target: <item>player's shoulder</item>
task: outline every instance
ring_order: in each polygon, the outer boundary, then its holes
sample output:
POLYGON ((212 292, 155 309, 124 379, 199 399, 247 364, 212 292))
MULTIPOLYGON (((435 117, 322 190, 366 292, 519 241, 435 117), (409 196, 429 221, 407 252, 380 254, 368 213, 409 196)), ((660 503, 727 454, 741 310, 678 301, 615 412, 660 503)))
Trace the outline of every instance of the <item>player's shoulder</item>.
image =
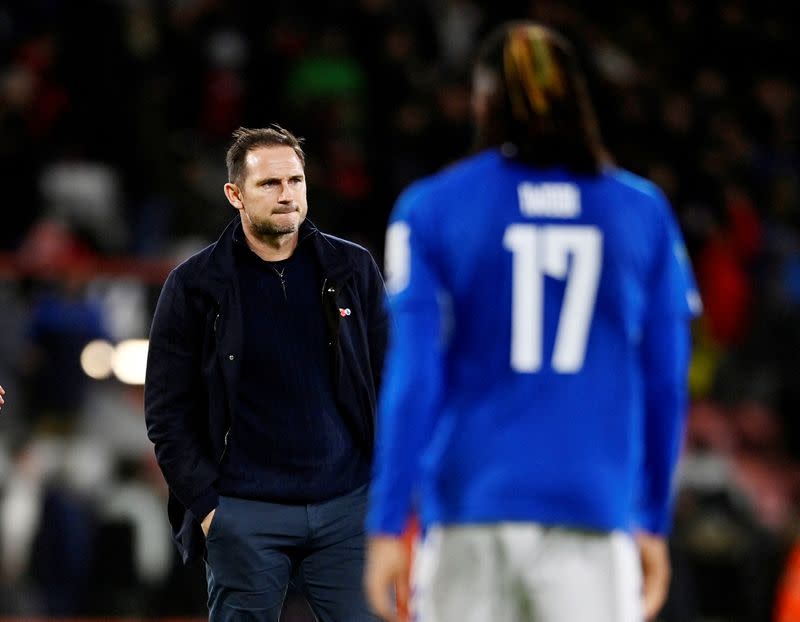
POLYGON ((619 208, 616 212, 620 218, 626 219, 628 223, 632 226, 637 222, 644 226, 653 226, 660 228, 666 225, 671 227, 675 217, 670 202, 663 190, 654 182, 621 167, 604 172, 603 176, 606 187, 604 197, 619 208))
POLYGON ((624 193, 627 199, 655 206, 662 208, 668 206, 668 201, 665 194, 661 188, 652 181, 623 168, 616 168, 607 171, 604 175, 608 182, 612 184, 618 192, 624 193))
POLYGON ((484 151, 463 158, 451 163, 434 173, 410 183, 400 194, 395 205, 395 219, 401 219, 411 216, 416 210, 425 210, 428 215, 427 206, 435 204, 438 212, 450 204, 460 205, 462 195, 469 192, 476 180, 498 165, 501 156, 493 151, 484 151))

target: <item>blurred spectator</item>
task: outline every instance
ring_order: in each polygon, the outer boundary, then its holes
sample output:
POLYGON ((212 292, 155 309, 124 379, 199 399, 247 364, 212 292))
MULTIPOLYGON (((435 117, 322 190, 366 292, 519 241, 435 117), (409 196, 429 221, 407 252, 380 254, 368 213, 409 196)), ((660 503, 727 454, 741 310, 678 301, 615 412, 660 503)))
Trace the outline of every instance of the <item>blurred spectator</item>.
POLYGON ((226 140, 231 131, 242 124, 245 104, 247 97, 247 86, 243 78, 242 69, 248 58, 249 51, 248 42, 240 31, 229 29, 222 29, 212 33, 207 42, 207 53, 210 65, 204 77, 201 116, 199 124, 201 131, 210 137, 219 140, 226 140))
POLYGON ((670 599, 664 613, 664 620, 672 621, 694 620, 701 616, 743 622, 768 619, 772 608, 773 588, 786 546, 786 537, 791 523, 792 497, 786 470, 774 468, 774 452, 781 436, 775 419, 763 405, 752 403, 729 411, 713 402, 699 402, 691 408, 684 453, 678 480, 679 497, 671 546, 674 568, 670 599))
POLYGON ((77 495, 65 480, 64 459, 67 445, 61 440, 30 437, 23 441, 12 453, 15 467, 0 499, 0 539, 3 545, 3 577, 16 582, 20 590, 9 603, 12 612, 53 615, 74 615, 82 612, 88 592, 88 577, 93 533, 91 505, 77 495))
POLYGON ((127 242, 127 226, 123 217, 123 206, 117 173, 107 164, 85 160, 80 157, 71 156, 62 160, 54 162, 43 169, 40 179, 40 191, 44 201, 46 215, 54 220, 66 223, 72 230, 82 232, 87 242, 94 248, 107 253, 124 252, 127 242))
POLYGON ((439 60, 441 69, 447 71, 463 71, 468 67, 479 36, 482 34, 484 25, 484 14, 479 3, 469 0, 428 0, 434 22, 437 26, 437 34, 439 45, 439 60))
POLYGON ((89 383, 89 379, 81 369, 80 356, 83 349, 92 339, 109 339, 102 311, 98 304, 84 297, 82 286, 73 281, 62 281, 39 293, 33 305, 27 331, 28 345, 22 366, 29 409, 27 415, 31 424, 44 431, 69 434, 80 416, 89 383))

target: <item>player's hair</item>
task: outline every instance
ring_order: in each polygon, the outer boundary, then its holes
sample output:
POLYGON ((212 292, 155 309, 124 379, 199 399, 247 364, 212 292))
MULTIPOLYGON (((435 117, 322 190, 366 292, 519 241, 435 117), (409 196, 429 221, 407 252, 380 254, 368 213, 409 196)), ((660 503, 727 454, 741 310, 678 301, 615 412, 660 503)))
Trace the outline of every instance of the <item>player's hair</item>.
POLYGON ((489 113, 477 129, 477 148, 502 147, 507 155, 537 166, 564 166, 577 173, 597 173, 612 162, 603 144, 585 80, 572 45, 560 33, 531 21, 511 21, 500 25, 488 35, 477 52, 475 67, 475 83, 488 94, 489 113))
POLYGON ((246 170, 245 158, 250 151, 261 147, 282 146, 289 146, 294 150, 302 166, 305 167, 305 157, 302 147, 303 139, 297 137, 289 131, 277 124, 272 124, 267 128, 250 128, 240 127, 232 133, 233 140, 226 153, 226 163, 229 182, 239 185, 244 181, 246 170))

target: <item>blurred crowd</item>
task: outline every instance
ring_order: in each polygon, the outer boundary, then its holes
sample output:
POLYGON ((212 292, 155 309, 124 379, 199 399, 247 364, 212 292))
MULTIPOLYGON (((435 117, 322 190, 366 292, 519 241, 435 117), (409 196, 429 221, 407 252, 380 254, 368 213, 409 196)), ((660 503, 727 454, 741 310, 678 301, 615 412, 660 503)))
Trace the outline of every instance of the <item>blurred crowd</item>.
MULTIPOLYGON (((800 198, 798 55, 788 5, 767 0, 666 0, 660 3, 563 1, 355 0, 247 2, 229 0, 31 0, 0 6, 0 170, 5 204, 0 232, 0 383, 8 390, 0 424, 0 615, 204 615, 205 587, 201 568, 182 569, 171 546, 165 513, 165 490, 145 435, 141 387, 87 377, 78 359, 89 340, 145 337, 163 273, 135 270, 137 259, 174 263, 213 240, 234 214, 223 198, 224 152, 233 129, 277 122, 306 139, 310 218, 321 229, 362 242, 381 262, 384 227, 393 202, 403 185, 464 155, 470 149, 469 64, 476 40, 500 20, 531 16, 558 28, 577 45, 605 139, 618 164, 654 180, 666 191, 680 220, 706 311, 695 327, 691 409, 678 480, 673 550, 674 578, 663 620, 800 621, 800 558, 792 553, 800 532, 800 385, 794 381, 800 350, 800 198), (112 277, 96 273, 97 260, 129 257, 131 273, 112 277)), ((289 608, 286 619, 307 620, 301 608, 289 608)))

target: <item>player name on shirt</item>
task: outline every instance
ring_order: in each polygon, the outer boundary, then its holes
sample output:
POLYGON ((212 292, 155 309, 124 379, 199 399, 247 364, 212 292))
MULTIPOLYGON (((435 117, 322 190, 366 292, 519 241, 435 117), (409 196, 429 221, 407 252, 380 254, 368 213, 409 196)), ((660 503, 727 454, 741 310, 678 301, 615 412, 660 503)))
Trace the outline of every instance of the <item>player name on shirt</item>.
POLYGON ((540 216, 562 218, 574 218, 580 215, 580 193, 578 188, 575 184, 554 182, 540 183, 522 182, 518 187, 520 210, 523 216, 530 217, 540 216))

